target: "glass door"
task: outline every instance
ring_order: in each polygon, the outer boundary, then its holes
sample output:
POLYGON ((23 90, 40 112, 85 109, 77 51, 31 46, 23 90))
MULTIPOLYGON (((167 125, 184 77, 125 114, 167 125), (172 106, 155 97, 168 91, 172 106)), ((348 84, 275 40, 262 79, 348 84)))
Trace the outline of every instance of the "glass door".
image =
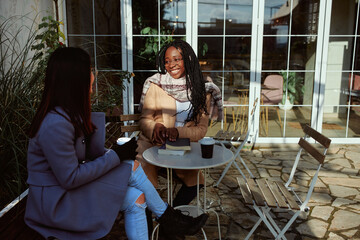
POLYGON ((131 6, 130 13, 126 15, 124 22, 126 31, 128 70, 135 72, 133 93, 135 109, 140 98, 143 82, 150 76, 156 72, 155 55, 163 44, 174 39, 183 39, 191 44, 198 56, 205 77, 219 86, 224 100, 225 118, 223 122, 210 122, 209 136, 221 128, 228 130, 245 131, 248 126, 249 108, 257 98, 260 104, 257 110, 252 135, 257 137, 256 142, 295 142, 303 133, 302 128, 307 123, 331 138, 337 138, 341 141, 356 142, 360 131, 357 127, 360 105, 358 89, 360 72, 358 52, 359 44, 358 39, 359 5, 356 0, 347 1, 343 5, 341 0, 324 1, 316 0, 170 0, 151 0, 143 2, 127 0, 123 9, 131 6))
POLYGON ((248 124, 249 88, 251 80, 251 54, 254 41, 256 35, 252 34, 254 21, 253 13, 254 9, 253 0, 210 0, 212 1, 199 0, 195 10, 197 14, 196 39, 198 57, 204 74, 208 80, 212 81, 221 89, 224 103, 224 120, 220 123, 211 122, 209 128, 209 134, 214 133, 221 128, 230 131, 246 131, 248 124))
POLYGON ((261 67, 256 70, 261 73, 257 75, 256 82, 261 85, 261 90, 258 94, 261 100, 259 119, 259 137, 270 138, 284 138, 299 137, 303 135, 302 127, 306 124, 311 124, 313 105, 313 92, 315 81, 317 50, 319 22, 319 15, 320 5, 319 0, 261 0, 259 4, 264 6, 260 15, 262 23, 262 38, 259 42, 259 48, 262 48, 261 63, 261 67))
POLYGON ((359 123, 360 117, 360 58, 359 51, 360 43, 359 39, 360 35, 359 30, 359 5, 358 1, 352 0, 344 2, 339 0, 327 1, 326 9, 329 14, 326 20, 327 29, 326 30, 326 41, 324 45, 325 50, 323 57, 326 61, 322 69, 323 73, 322 80, 323 89, 321 99, 323 103, 323 107, 318 124, 323 133, 329 137, 336 138, 341 142, 358 143, 360 135, 360 127, 359 123))
POLYGON ((140 100, 143 84, 147 78, 156 73, 156 55, 161 47, 165 44, 176 39, 181 39, 189 42, 190 41, 186 36, 190 24, 186 19, 189 12, 188 9, 191 4, 184 0, 158 0, 136 1, 127 0, 128 4, 130 5, 132 10, 130 19, 127 19, 127 26, 131 26, 127 35, 128 40, 127 41, 131 43, 131 58, 129 61, 135 74, 133 85, 133 94, 135 110, 137 112, 137 107, 140 100))

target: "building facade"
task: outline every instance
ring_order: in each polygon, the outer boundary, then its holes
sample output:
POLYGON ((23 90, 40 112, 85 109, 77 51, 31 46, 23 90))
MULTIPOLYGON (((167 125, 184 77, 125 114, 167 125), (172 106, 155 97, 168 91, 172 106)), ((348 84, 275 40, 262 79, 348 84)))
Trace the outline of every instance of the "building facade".
POLYGON ((247 125, 251 127, 253 140, 259 143, 295 143, 302 134, 302 126, 308 124, 332 139, 334 143, 360 143, 360 99, 359 16, 359 0, 207 0, 149 0, 145 1, 127 0, 58 0, 55 12, 64 23, 67 45, 82 47, 92 55, 94 65, 99 71, 98 84, 107 79, 117 80, 117 73, 122 70, 136 73, 130 82, 124 82, 123 101, 124 112, 131 113, 136 111, 140 97, 142 85, 146 78, 156 72, 155 54, 163 44, 174 39, 183 39, 191 44, 199 58, 204 74, 218 85, 221 89, 226 110, 226 122, 212 123, 211 128, 233 128, 237 130, 247 125), (247 117, 254 101, 258 101, 255 120, 249 124, 247 117))

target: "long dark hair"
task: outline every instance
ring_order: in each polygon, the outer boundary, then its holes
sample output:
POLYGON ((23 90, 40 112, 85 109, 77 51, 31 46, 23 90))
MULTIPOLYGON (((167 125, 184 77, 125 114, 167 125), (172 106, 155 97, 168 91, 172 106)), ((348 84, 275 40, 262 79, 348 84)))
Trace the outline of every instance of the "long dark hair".
POLYGON ((156 62, 158 71, 162 74, 166 74, 165 63, 165 54, 167 49, 172 46, 179 50, 182 56, 184 64, 185 69, 186 83, 188 98, 192 105, 188 115, 187 121, 193 121, 197 124, 200 116, 204 111, 207 115, 206 96, 205 83, 198 59, 195 54, 191 46, 186 42, 182 40, 175 40, 161 48, 157 56, 156 62), (189 98, 189 90, 192 92, 189 98))
POLYGON ((87 136, 93 132, 94 127, 91 122, 90 80, 91 71, 90 66, 91 62, 89 54, 80 48, 67 47, 65 48, 58 48, 51 55, 46 69, 45 84, 41 102, 38 108, 29 130, 29 136, 30 138, 34 137, 39 129, 42 122, 48 112, 55 109, 55 107, 60 107, 66 112, 70 119, 66 117, 74 126, 77 138, 82 132, 87 136))

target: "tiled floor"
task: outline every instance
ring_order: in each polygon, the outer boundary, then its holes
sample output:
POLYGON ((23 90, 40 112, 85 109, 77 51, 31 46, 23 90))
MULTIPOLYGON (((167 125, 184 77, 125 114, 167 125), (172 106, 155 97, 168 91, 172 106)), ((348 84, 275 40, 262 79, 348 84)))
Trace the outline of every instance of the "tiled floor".
MULTIPOLYGON (((360 177, 359 173, 360 165, 360 145, 332 145, 329 151, 310 202, 310 211, 297 219, 286 234, 287 239, 360 239, 360 177)), ((235 178, 240 175, 235 168, 231 168, 217 189, 213 186, 224 168, 220 167, 210 170, 207 192, 210 208, 214 210, 219 214, 221 225, 221 235, 224 240, 243 239, 259 217, 250 207, 245 206, 235 178)), ((282 145, 269 147, 265 145, 261 145, 250 151, 240 153, 256 176, 271 178, 287 178, 287 168, 289 161, 294 159, 297 152, 297 145, 282 145)), ((300 189, 308 185, 307 180, 311 174, 311 165, 305 156, 300 163, 301 175, 295 176, 294 184, 298 185, 300 189)), ((210 217, 204 229, 209 240, 218 239, 216 220, 215 214, 210 213, 210 217)), ((274 239, 264 224, 261 224, 251 239, 274 239)), ((123 220, 120 220, 120 229, 117 223, 112 232, 104 239, 125 239, 123 228, 123 220)), ((275 212, 277 222, 283 226, 291 216, 283 212, 275 212)), ((160 192, 165 200, 166 194, 166 188, 165 179, 161 179, 160 192)), ((201 234, 185 238, 188 240, 204 239, 201 234)))

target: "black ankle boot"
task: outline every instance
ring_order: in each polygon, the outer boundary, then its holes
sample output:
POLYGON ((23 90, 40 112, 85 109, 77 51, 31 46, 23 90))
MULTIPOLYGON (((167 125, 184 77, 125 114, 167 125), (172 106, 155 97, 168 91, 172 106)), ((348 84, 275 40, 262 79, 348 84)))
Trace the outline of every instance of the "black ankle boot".
POLYGON ((169 205, 166 210, 161 217, 157 219, 165 234, 170 236, 173 235, 183 236, 184 235, 193 235, 197 233, 205 224, 208 218, 208 214, 202 214, 195 218, 185 215, 179 210, 174 209, 169 205))
MULTIPOLYGON (((175 198, 173 201, 173 205, 174 207, 184 205, 188 205, 197 195, 197 187, 196 185, 191 187, 189 187, 184 184, 182 186, 177 193, 175 198)), ((200 189, 205 185, 201 184, 199 185, 199 189, 200 189)))

